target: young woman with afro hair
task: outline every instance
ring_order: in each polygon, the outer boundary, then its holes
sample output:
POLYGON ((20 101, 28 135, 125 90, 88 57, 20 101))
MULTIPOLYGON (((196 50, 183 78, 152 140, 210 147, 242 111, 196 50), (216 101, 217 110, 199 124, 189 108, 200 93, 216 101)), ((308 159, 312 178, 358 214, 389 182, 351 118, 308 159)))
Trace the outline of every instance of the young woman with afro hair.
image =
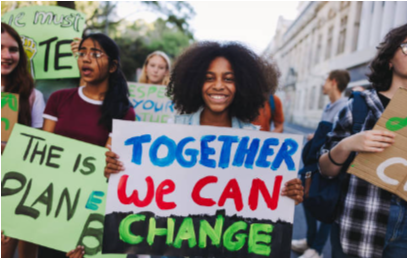
MULTIPOLYGON (((262 59, 252 51, 238 43, 201 42, 190 47, 178 58, 172 71, 170 81, 167 87, 167 95, 173 100, 176 110, 181 114, 176 116, 174 120, 175 124, 205 125, 257 130, 258 128, 250 123, 259 115, 259 110, 269 95, 274 92, 277 86, 278 73, 276 68, 262 59)), ((286 187, 282 190, 282 194, 295 200, 297 204, 303 201, 303 188, 300 179, 294 179, 287 182, 286 187)), ((109 174, 124 170, 123 166, 115 153, 108 151, 106 155, 107 164, 104 171, 109 174)))

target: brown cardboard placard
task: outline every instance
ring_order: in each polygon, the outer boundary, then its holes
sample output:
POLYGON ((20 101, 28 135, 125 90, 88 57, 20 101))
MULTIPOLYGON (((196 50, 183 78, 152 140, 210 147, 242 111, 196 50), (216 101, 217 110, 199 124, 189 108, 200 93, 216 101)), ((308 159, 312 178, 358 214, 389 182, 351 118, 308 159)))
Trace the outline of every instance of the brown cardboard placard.
POLYGON ((391 146, 387 148, 381 153, 359 153, 349 168, 348 173, 352 174, 381 188, 393 193, 407 201, 407 89, 400 88, 395 94, 384 112, 374 127, 373 130, 384 130, 391 131, 396 134, 395 143, 391 146))
POLYGON ((1 141, 3 142, 7 142, 9 138, 15 123, 17 123, 18 119, 19 96, 20 95, 16 94, 3 92, 1 94, 1 141))

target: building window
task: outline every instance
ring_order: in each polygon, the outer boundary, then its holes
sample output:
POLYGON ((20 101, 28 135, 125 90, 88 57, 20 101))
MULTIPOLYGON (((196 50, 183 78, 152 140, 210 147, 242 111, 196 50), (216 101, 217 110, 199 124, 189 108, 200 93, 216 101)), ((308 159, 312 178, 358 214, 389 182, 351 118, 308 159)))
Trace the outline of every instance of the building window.
POLYGON ((347 16, 343 16, 341 20, 340 27, 339 40, 338 45, 337 54, 339 54, 343 53, 345 49, 346 37, 347 19, 348 21, 347 16))
POLYGON ((335 27, 331 26, 328 31, 328 36, 326 50, 325 54, 325 58, 326 60, 330 58, 331 56, 332 47, 333 39, 333 30, 334 28, 335 27))
POLYGON ((357 50, 357 46, 359 34, 361 17, 363 2, 361 1, 362 2, 357 2, 357 7, 355 20, 354 27, 352 42, 352 52, 357 50))
POLYGON ((316 49, 315 54, 314 64, 318 64, 320 60, 322 45, 322 35, 321 33, 318 37, 316 49))

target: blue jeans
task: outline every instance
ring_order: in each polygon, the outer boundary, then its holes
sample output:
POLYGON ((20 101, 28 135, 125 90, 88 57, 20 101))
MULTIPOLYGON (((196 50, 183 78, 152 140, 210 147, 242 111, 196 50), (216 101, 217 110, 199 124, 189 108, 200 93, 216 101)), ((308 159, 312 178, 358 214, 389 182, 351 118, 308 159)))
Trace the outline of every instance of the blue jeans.
MULTIPOLYGON (((387 258, 406 257, 407 253, 407 202, 394 195, 393 194, 391 201, 390 212, 389 216, 384 248, 383 253, 383 258, 387 258)), ((343 251, 340 243, 339 234, 339 224, 334 223, 332 227, 331 237, 332 253, 332 258, 351 258, 355 256, 346 255, 343 251)))
POLYGON ((327 239, 328 239, 330 232, 331 228, 331 224, 323 223, 321 222, 319 227, 317 230, 317 221, 308 211, 304 206, 304 211, 306 219, 307 227, 307 243, 309 247, 315 250, 320 254, 321 254, 327 239))

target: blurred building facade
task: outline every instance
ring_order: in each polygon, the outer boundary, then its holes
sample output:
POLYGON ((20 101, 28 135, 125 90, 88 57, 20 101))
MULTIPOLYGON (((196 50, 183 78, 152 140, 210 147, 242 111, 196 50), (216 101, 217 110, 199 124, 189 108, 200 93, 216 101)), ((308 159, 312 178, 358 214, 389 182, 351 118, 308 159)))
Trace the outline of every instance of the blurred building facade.
POLYGON ((278 95, 282 99, 286 121, 315 129, 320 120, 323 108, 329 101, 328 97, 322 94, 322 88, 329 71, 336 69, 347 69, 351 76, 351 81, 348 87, 369 85, 366 76, 369 63, 376 53, 376 47, 390 29, 407 23, 407 2, 384 1, 376 2, 365 1, 361 2, 346 1, 336 2, 323 2, 309 1, 300 3, 298 17, 293 21, 288 21, 280 16, 274 38, 265 51, 264 56, 273 59, 277 64, 281 73, 278 95))

